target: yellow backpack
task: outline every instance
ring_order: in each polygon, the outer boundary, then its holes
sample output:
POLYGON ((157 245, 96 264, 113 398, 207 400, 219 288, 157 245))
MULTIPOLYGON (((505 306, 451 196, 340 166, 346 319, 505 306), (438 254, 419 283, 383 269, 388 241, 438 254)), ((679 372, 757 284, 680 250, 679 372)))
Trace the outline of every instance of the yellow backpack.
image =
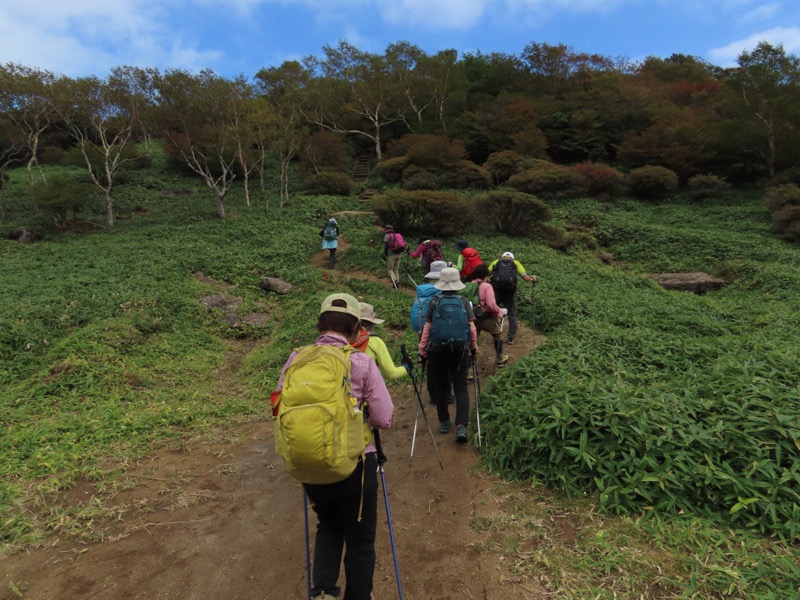
POLYGON ((350 354, 356 350, 350 346, 314 345, 300 349, 285 374, 283 387, 279 395, 274 432, 277 453, 283 458, 286 471, 301 483, 328 484, 343 480, 353 473, 366 446, 371 440, 371 432, 357 401, 352 395, 350 376, 351 367, 350 354))

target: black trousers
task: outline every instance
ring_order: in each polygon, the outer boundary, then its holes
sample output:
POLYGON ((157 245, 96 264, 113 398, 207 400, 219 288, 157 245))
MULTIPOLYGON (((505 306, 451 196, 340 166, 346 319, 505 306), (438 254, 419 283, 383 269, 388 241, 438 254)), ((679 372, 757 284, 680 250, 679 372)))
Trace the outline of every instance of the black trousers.
POLYGON ((367 453, 364 460, 348 478, 338 483, 322 485, 304 484, 305 490, 311 501, 318 520, 314 548, 312 597, 323 593, 341 598, 338 580, 343 551, 346 584, 344 600, 369 600, 373 586, 373 577, 376 559, 375 548, 377 513, 377 460, 375 452, 367 453), (363 507, 362 503, 362 471, 363 475, 363 507), (359 508, 361 508, 361 520, 358 521, 359 508))
POLYGON ((508 334, 508 338, 511 339, 515 338, 518 328, 518 323, 515 298, 516 293, 516 289, 510 291, 496 292, 496 303, 500 305, 508 310, 507 318, 509 323, 508 334))
POLYGON ((466 348, 457 351, 446 350, 430 351, 427 358, 428 376, 428 385, 437 408, 437 414, 440 422, 450 420, 450 416, 447 401, 451 386, 455 394, 456 406, 456 413, 455 424, 467 426, 469 419, 469 399, 467 383, 467 376, 470 365, 470 357, 466 348))

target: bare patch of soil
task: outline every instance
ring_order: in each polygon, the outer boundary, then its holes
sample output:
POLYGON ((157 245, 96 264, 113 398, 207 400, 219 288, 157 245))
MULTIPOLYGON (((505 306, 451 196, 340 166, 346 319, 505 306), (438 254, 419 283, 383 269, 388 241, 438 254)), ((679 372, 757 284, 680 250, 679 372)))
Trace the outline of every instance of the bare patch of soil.
MULTIPOLYGON (((216 600, 224 598, 281 600, 305 598, 306 583, 302 487, 283 472, 282 460, 274 452, 271 419, 267 416, 257 421, 228 428, 215 439, 162 448, 125 471, 136 485, 106 501, 115 517, 92 525, 102 531, 102 542, 85 543, 66 536, 51 538, 46 547, 0 558, 0 600, 102 599, 107 600, 216 600)), ((418 418, 414 454, 409 455, 420 402, 409 382, 390 388, 397 408, 395 427, 382 436, 387 456, 385 479, 404 594, 409 599, 463 598, 491 600, 551 597, 535 580, 514 570, 495 549, 503 545, 502 532, 473 525, 499 516, 508 484, 495 480, 481 467, 475 445, 457 445, 453 432, 444 436, 437 431, 435 409, 429 405, 424 383, 417 381, 424 411, 434 430, 430 434, 421 413, 418 418), (444 469, 439 467, 431 436, 436 442, 444 469)), ((384 506, 379 509, 375 598, 398 598, 392 550, 384 506)), ((236 395, 238 365, 256 343, 230 341, 229 363, 212 374, 231 395, 236 395)), ((541 340, 521 323, 516 344, 507 348, 514 361, 541 340)), ((495 372, 490 336, 480 338, 480 377, 483 382, 495 372)), ((99 493, 91 483, 80 483, 66 495, 76 502, 85 503, 99 493)), ((309 510, 313 539, 315 518, 309 510)))

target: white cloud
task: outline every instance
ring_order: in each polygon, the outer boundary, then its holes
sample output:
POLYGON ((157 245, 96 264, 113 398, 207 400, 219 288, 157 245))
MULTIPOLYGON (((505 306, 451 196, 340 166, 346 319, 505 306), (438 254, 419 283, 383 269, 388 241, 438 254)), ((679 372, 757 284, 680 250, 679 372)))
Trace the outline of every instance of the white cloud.
POLYGON ((3 61, 15 62, 73 76, 85 75, 91 73, 101 75, 112 67, 121 65, 168 66, 180 60, 180 65, 189 68, 201 68, 220 56, 216 51, 200 51, 171 28, 167 15, 167 7, 170 3, 163 0, 144 3, 136 0, 40 0, 35 3, 24 0, 5 0, 3 10, 0 14, 0 55, 3 61))
POLYGON ((384 17, 392 25, 407 25, 411 24, 432 29, 463 29, 471 27, 477 24, 482 16, 488 0, 392 0, 380 3, 381 11, 384 17))
POLYGON ((759 21, 762 21, 770 19, 775 16, 781 7, 780 3, 774 1, 773 3, 765 4, 758 6, 741 16, 736 20, 738 25, 745 25, 759 21))
POLYGON ((737 57, 742 51, 751 50, 761 41, 766 41, 774 45, 782 44, 784 49, 788 53, 796 54, 800 49, 800 27, 780 27, 752 34, 744 39, 737 40, 721 47, 710 49, 707 54, 712 61, 723 67, 735 66, 737 57))
POLYGON ((572 12, 606 12, 613 9, 618 5, 631 2, 631 0, 504 0, 511 10, 519 10, 532 9, 537 11, 546 10, 552 12, 560 10, 568 10, 572 12))

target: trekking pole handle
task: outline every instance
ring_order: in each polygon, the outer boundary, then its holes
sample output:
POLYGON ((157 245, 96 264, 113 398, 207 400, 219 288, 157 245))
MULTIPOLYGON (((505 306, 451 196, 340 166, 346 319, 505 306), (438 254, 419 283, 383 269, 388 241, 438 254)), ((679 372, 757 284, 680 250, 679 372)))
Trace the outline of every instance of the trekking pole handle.
POLYGON ((387 458, 383 450, 379 429, 377 427, 373 427, 372 430, 376 448, 377 459, 379 467, 382 467, 387 460, 387 458))

